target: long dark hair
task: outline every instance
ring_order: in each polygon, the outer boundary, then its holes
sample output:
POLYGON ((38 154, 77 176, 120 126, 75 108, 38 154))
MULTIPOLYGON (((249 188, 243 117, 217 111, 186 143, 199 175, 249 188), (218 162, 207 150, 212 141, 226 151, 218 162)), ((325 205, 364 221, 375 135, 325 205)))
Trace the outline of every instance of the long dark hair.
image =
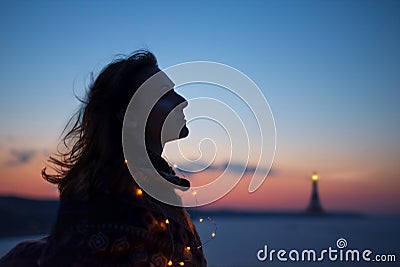
POLYGON ((140 50, 135 52, 130 56, 120 57, 107 65, 91 83, 84 99, 78 98, 80 106, 76 113, 69 120, 62 133, 68 131, 63 137, 60 143, 66 150, 61 151, 59 146, 55 155, 49 157, 48 162, 54 166, 50 166, 56 173, 52 174, 46 173, 46 167, 42 169, 42 177, 49 182, 58 185, 60 193, 60 198, 69 197, 86 198, 89 192, 97 191, 102 192, 115 192, 127 187, 126 183, 131 182, 116 173, 124 167, 124 162, 122 146, 122 119, 130 100, 142 83, 159 70, 156 58, 150 51, 140 50), (70 131, 66 129, 71 125, 70 131))

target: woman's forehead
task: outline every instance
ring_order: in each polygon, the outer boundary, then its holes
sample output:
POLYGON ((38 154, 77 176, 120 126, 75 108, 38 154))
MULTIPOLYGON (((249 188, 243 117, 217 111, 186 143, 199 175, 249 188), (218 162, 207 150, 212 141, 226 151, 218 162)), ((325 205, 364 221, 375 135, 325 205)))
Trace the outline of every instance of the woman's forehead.
POLYGON ((175 84, 174 83, 164 72, 160 70, 160 71, 155 74, 151 77, 150 78, 148 82, 152 89, 153 90, 161 90, 162 92, 166 92, 174 88, 175 84))
POLYGON ((173 89, 175 85, 171 79, 162 71, 160 71, 160 84, 161 88, 166 89, 173 89))

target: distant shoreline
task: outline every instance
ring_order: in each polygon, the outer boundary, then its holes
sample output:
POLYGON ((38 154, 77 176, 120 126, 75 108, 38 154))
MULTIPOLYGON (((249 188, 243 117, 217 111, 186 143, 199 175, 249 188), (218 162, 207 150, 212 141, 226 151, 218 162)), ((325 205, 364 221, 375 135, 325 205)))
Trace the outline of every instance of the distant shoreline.
MULTIPOLYGON (((50 232, 55 221, 59 203, 59 200, 42 200, 32 199, 10 196, 0 196, 0 229, 0 238, 30 235, 45 235, 50 232)), ((192 219, 196 220, 203 217, 204 218, 210 217, 215 218, 239 218, 243 219, 248 218, 308 218, 312 217, 321 218, 363 218, 368 216, 360 213, 344 212, 308 213, 300 211, 252 211, 225 209, 206 209, 202 208, 198 209, 189 208, 187 210, 192 219)))

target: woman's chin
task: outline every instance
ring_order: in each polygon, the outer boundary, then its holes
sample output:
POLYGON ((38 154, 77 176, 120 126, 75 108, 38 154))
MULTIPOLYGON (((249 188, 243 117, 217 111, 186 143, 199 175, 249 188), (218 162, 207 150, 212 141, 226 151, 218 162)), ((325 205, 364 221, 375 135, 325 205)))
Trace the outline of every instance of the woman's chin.
POLYGON ((187 137, 189 133, 189 130, 186 125, 181 129, 179 136, 180 139, 183 138, 187 137))
POLYGON ((187 137, 189 133, 189 129, 185 125, 180 131, 179 133, 175 132, 175 134, 168 134, 164 135, 163 143, 165 143, 178 140, 183 138, 187 137))

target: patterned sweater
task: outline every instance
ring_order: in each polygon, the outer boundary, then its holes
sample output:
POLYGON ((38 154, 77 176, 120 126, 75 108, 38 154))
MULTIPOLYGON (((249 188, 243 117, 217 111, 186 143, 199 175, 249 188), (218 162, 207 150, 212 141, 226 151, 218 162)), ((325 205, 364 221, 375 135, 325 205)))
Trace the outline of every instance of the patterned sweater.
POLYGON ((102 195, 94 197, 90 200, 84 201, 61 200, 56 223, 52 232, 48 237, 39 240, 25 241, 19 244, 0 260, 0 267, 13 266, 27 267, 31 266, 52 267, 57 266, 92 267, 165 266, 185 266, 202 267, 207 265, 203 252, 200 238, 188 214, 184 208, 176 207, 157 201, 140 189, 137 185, 133 184, 131 194, 121 195, 102 195))

